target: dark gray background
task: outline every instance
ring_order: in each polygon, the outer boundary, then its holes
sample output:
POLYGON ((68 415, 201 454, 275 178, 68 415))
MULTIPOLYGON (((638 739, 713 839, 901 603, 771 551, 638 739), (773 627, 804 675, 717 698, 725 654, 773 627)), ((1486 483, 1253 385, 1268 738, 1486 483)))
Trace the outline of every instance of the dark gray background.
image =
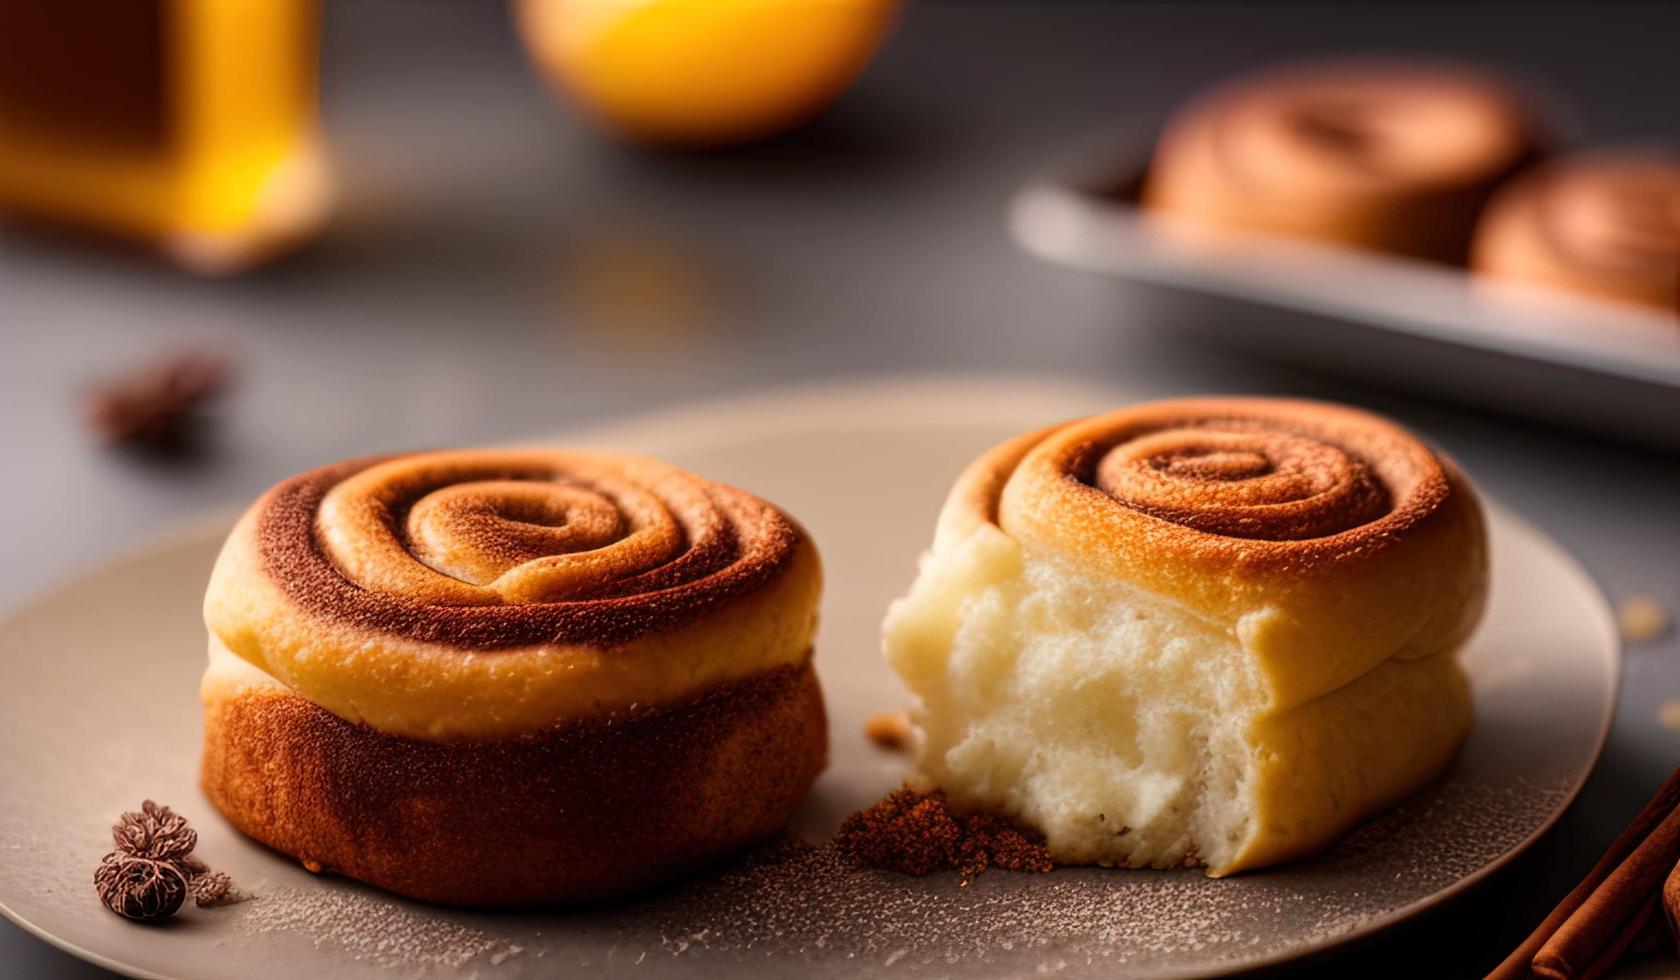
MULTIPOLYGON (((1250 64, 1305 54, 1423 50, 1507 67, 1564 94, 1579 107, 1585 135, 1601 142, 1678 135, 1680 10, 1671 6, 1191 6, 946 4, 914 6, 876 63, 836 109, 806 133, 772 144, 714 155, 640 155, 601 141, 550 99, 525 66, 499 3, 344 0, 327 11, 324 83, 328 133, 345 187, 341 219, 318 246, 280 266, 230 283, 196 283, 134 256, 14 235, 0 237, 0 435, 7 547, 0 554, 0 603, 13 603, 106 553, 210 507, 240 504, 283 475, 354 453, 531 436, 651 406, 807 379, 898 370, 1016 370, 1103 379, 1145 394, 1208 392, 1290 393, 1344 399, 1393 414, 1449 449, 1484 486, 1573 549, 1613 599, 1644 592, 1680 607, 1680 468, 1676 461, 1295 370, 1207 344, 1193 328, 1254 311, 1149 288, 1117 286, 1037 263, 1010 244, 1002 218, 1011 189, 1062 147, 1117 119, 1161 113, 1199 85, 1250 64), (81 428, 76 400, 87 381, 165 348, 204 342, 235 353, 240 375, 209 453, 194 462, 148 463, 101 451, 81 428)), ((1327 972, 1480 974, 1539 919, 1680 759, 1680 735, 1655 723, 1659 701, 1680 694, 1680 645, 1673 636, 1629 652, 1619 719, 1599 771, 1556 831, 1512 869, 1448 909, 1323 967, 1327 972)), ((0 923, 0 973, 12 976, 103 974, 0 923)))

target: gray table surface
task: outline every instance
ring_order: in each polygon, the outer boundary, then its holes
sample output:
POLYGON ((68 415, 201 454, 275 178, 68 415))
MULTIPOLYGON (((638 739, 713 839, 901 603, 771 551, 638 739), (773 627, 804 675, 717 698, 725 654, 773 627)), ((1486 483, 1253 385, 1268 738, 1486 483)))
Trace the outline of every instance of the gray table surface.
MULTIPOLYGON (((341 217, 318 247, 261 274, 222 284, 189 281, 144 259, 12 234, 0 236, 0 504, 9 516, 0 564, 0 603, 12 604, 107 553, 207 509, 244 502, 278 478, 325 461, 370 451, 520 438, 687 399, 836 376, 906 370, 1018 370, 1108 381, 1145 395, 1202 392, 1290 393, 1355 401, 1394 415, 1449 449, 1483 485, 1571 548, 1613 599, 1644 592, 1680 608, 1680 463, 1241 355, 1177 328, 1252 311, 1155 289, 1110 284, 1034 262, 1009 242, 1002 218, 1011 189, 1059 147, 1122 115, 1162 112, 1204 81, 1260 61, 1327 52, 1418 50, 1491 62, 1539 78, 1580 105, 1588 136, 1606 141, 1676 135, 1678 7, 1248 7, 926 4, 912 8, 880 58, 834 111, 801 136, 750 149, 693 157, 636 154, 600 141, 548 97, 522 61, 500 5, 426 0, 343 0, 327 16, 324 84, 328 131, 346 192, 341 217), (234 352, 240 374, 208 453, 193 462, 148 463, 102 451, 80 426, 77 395, 88 381, 165 348, 204 343, 234 352)), ((1680 734, 1657 724, 1659 702, 1680 693, 1680 642, 1672 635, 1629 651, 1619 717, 1598 772, 1557 830, 1515 867, 1444 911, 1316 967, 1321 973, 1482 972, 1562 894, 1680 758, 1680 734)), ((0 972, 12 977, 105 975, 1 923, 0 972)))

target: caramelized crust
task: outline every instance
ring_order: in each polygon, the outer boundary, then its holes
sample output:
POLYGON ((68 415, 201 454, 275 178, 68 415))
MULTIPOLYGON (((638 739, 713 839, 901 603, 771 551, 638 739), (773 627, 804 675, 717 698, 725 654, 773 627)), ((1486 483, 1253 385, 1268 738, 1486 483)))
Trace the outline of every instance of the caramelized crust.
POLYGON ((388 635, 464 648, 497 649, 542 643, 612 645, 687 625, 719 606, 764 586, 791 564, 801 535, 790 521, 765 501, 653 460, 562 452, 459 451, 340 463, 283 481, 258 503, 254 531, 262 570, 302 612, 388 635))
POLYGON ((1341 687, 1390 657, 1413 659, 1457 647, 1478 621, 1485 601, 1487 559, 1480 507, 1459 472, 1403 429, 1370 413, 1328 404, 1263 398, 1200 398, 1144 404, 1024 435, 983 454, 959 479, 940 518, 939 543, 955 544, 990 524, 1028 548, 1059 556, 1102 580, 1131 582, 1239 631, 1271 683, 1280 710, 1341 687))
POLYGON ((685 703, 628 710, 567 723, 536 734, 499 740, 433 741, 400 737, 344 720, 263 678, 253 682, 213 670, 205 681, 206 736, 201 782, 210 801, 243 832, 315 869, 337 871, 408 897, 451 905, 512 907, 608 900, 671 878, 781 829, 827 761, 826 718, 816 678, 808 661, 723 685, 685 703))
POLYGON ((814 545, 793 521, 766 501, 655 460, 613 454, 536 450, 434 452, 332 465, 284 481, 259 499, 231 533, 213 571, 205 602, 205 620, 214 639, 300 696, 348 720, 399 735, 434 739, 499 738, 541 731, 560 722, 692 698, 714 686, 803 661, 812 644, 822 574, 814 545))

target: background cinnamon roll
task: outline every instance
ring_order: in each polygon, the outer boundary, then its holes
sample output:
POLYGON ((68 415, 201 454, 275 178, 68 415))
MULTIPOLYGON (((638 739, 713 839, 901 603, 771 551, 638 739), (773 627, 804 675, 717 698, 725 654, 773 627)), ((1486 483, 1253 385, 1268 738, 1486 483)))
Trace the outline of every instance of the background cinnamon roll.
POLYGON ((914 695, 920 773, 959 805, 1001 812, 1042 832, 1056 861, 1141 866, 1205 865, 1218 875, 1288 859, 1320 848, 1366 816, 1397 801, 1445 768, 1472 721, 1467 681, 1454 655, 1483 611, 1487 575, 1484 525, 1473 492, 1455 469, 1402 429, 1373 415, 1332 405, 1262 399, 1198 399, 1142 405, 1024 435, 983 455, 958 479, 915 584, 887 615, 885 655, 914 695))
POLYGON ((457 451, 341 463, 288 479, 265 494, 237 524, 217 562, 205 602, 211 657, 202 688, 207 723, 201 782, 210 799, 239 829, 317 869, 330 868, 402 894, 450 904, 498 906, 597 900, 649 885, 780 829, 826 762, 826 725, 810 654, 821 582, 817 553, 802 529, 759 498, 649 459, 551 451, 457 451))
POLYGON ((1179 112, 1159 138, 1142 194, 1146 206, 1208 225, 1293 235, 1447 261, 1463 261, 1476 213, 1492 187, 1533 153, 1537 138, 1519 101, 1504 86, 1482 75, 1444 66, 1393 62, 1316 64, 1266 71, 1222 86, 1179 112))
POLYGON ((1476 272, 1495 278, 1554 287, 1680 312, 1680 158, 1625 153, 1591 155, 1546 162, 1512 182, 1497 195, 1477 227, 1471 265, 1476 272))

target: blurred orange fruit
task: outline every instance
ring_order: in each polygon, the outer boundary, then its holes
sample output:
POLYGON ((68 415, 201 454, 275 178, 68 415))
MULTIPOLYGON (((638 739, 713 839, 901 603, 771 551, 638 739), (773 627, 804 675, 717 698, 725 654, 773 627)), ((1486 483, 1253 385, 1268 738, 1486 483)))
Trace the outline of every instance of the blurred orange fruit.
POLYGON ((835 99, 865 66, 892 24, 898 0, 514 0, 516 23, 533 58, 554 83, 613 130, 634 141, 675 146, 720 146, 777 135, 808 120, 835 99))

